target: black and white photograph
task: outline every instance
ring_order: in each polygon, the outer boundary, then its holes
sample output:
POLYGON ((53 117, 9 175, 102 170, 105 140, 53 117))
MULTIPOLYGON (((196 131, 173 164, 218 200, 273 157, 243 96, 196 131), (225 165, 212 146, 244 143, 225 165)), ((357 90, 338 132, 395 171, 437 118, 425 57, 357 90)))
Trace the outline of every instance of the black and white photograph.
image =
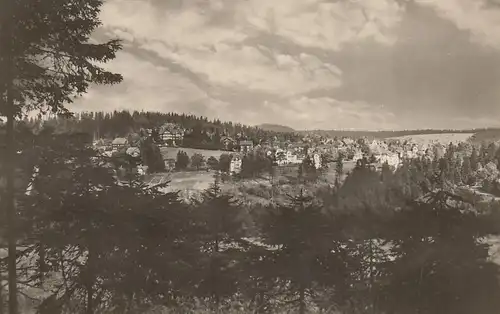
POLYGON ((500 314, 500 0, 0 0, 0 314, 500 314))

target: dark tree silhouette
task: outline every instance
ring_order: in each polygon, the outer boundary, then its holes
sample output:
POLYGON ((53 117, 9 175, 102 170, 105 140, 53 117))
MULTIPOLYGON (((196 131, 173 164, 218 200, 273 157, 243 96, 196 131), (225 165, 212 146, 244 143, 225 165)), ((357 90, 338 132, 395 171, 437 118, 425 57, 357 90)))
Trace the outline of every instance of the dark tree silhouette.
POLYGON ((272 255, 273 265, 268 265, 272 270, 273 275, 283 288, 282 300, 298 309, 299 313, 304 314, 316 295, 316 289, 320 287, 332 286, 336 288, 335 298, 337 302, 343 303, 349 282, 349 253, 342 246, 343 241, 341 223, 337 223, 322 211, 321 205, 314 202, 312 198, 301 191, 300 195, 290 198, 290 204, 270 208, 267 215, 263 218, 261 227, 262 231, 263 242, 270 246, 278 246, 272 255))
POLYGON ((219 165, 219 162, 216 157, 212 156, 210 156, 207 161, 207 164, 209 168, 213 170, 217 170, 219 165))
POLYGON ((388 313, 469 313, 473 312, 496 313, 499 306, 498 266, 488 260, 488 246, 483 243, 484 238, 496 230, 496 221, 477 212, 460 198, 442 190, 430 192, 424 199, 413 201, 398 213, 386 229, 388 237, 393 245, 391 251, 395 259, 387 265, 387 282, 380 287, 384 295, 382 303, 383 310, 388 313))
POLYGON ((205 163, 205 159, 203 155, 199 153, 195 153, 191 158, 191 166, 197 169, 198 170, 202 167, 203 167, 205 163))
POLYGON ((236 291, 236 279, 238 274, 236 264, 238 260, 238 249, 234 248, 235 244, 242 243, 242 239, 245 235, 243 220, 244 218, 239 202, 231 196, 223 193, 216 178, 214 183, 202 195, 202 200, 197 202, 196 224, 197 228, 194 236, 199 245, 200 251, 204 253, 200 257, 197 263, 198 289, 197 293, 201 296, 208 296, 212 299, 215 311, 219 311, 222 302, 236 291))
POLYGON ((222 154, 219 158, 219 166, 218 170, 219 170, 223 172, 229 172, 230 168, 231 156, 228 154, 222 154))
POLYGON ((189 157, 185 151, 179 150, 177 154, 177 156, 175 164, 175 168, 178 170, 183 170, 187 168, 189 164, 190 161, 189 157))
POLYGON ((0 82, 1 114, 7 117, 6 161, 8 165, 6 176, 7 184, 5 202, 9 232, 9 313, 18 313, 16 280, 16 252, 17 236, 14 231, 16 224, 14 192, 14 170, 16 166, 14 130, 14 121, 23 111, 35 109, 43 112, 47 110, 59 113, 69 113, 63 105, 72 101, 72 96, 83 94, 91 83, 104 84, 113 84, 121 81, 121 76, 104 70, 93 62, 107 62, 115 57, 115 52, 120 49, 119 41, 115 40, 101 44, 89 44, 90 35, 100 24, 98 16, 102 1, 72 1, 50 0, 41 5, 37 2, 23 1, 5 1, 2 5, 2 15, 0 19, 0 66, 2 73, 0 82))
POLYGON ((151 138, 147 138, 142 141, 140 145, 141 151, 141 156, 143 164, 147 166, 150 173, 160 172, 165 171, 165 164, 159 147, 155 144, 151 138))

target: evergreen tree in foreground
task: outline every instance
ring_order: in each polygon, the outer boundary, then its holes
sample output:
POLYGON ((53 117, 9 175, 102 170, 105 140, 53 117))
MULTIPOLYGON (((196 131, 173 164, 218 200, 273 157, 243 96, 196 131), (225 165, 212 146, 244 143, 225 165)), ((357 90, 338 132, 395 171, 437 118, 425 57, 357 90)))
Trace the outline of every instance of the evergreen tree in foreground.
POLYGON ((2 201, 5 205, 8 230, 9 313, 18 314, 17 295, 16 246, 19 239, 15 229, 17 225, 14 179, 14 172, 16 168, 16 155, 14 133, 14 120, 20 117, 22 112, 37 110, 44 112, 49 110, 55 113, 68 113, 64 105, 71 102, 73 97, 85 93, 91 83, 110 84, 121 82, 122 77, 97 66, 96 62, 106 62, 115 58, 115 54, 120 48, 119 41, 115 40, 100 44, 90 43, 90 35, 100 25, 99 14, 102 1, 96 0, 77 1, 55 0, 44 1, 42 6, 38 1, 21 1, 3 1, 0 19, 0 68, 2 69, 0 79, 0 115, 7 116, 6 161, 8 170, 6 174, 7 187, 5 197, 2 201))
POLYGON ((489 260, 489 245, 483 242, 490 234, 497 233, 496 221, 491 220, 486 213, 479 213, 461 199, 447 192, 441 190, 437 192, 431 192, 422 199, 413 201, 399 212, 386 228, 388 237, 393 244, 391 251, 394 259, 386 265, 386 283, 380 286, 382 310, 387 313, 438 313, 442 314, 453 313, 496 313, 500 305, 500 289, 498 279, 498 266, 489 260))
POLYGON ((192 235, 200 250, 200 255, 197 262, 196 280, 196 295, 200 297, 209 297, 212 302, 214 311, 219 311, 225 300, 229 299, 237 291, 238 265, 238 260, 240 256, 237 246, 243 243, 242 239, 245 235, 244 222, 245 215, 242 210, 240 203, 231 196, 222 192, 218 178, 215 178, 215 182, 203 192, 201 200, 195 203, 197 207, 193 213, 195 221, 195 227, 192 231, 192 235))
POLYGON ((342 246, 343 240, 341 224, 337 224, 334 219, 323 212, 321 206, 313 202, 312 198, 301 193, 291 198, 289 204, 271 208, 261 224, 263 241, 266 245, 278 247, 272 253, 273 262, 266 265, 273 275, 275 280, 282 288, 282 292, 278 298, 282 307, 289 306, 297 309, 300 314, 306 313, 307 309, 312 306, 319 292, 326 287, 334 287, 335 293, 332 297, 338 305, 345 302, 349 284, 350 276, 349 262, 350 256, 346 248, 342 246))

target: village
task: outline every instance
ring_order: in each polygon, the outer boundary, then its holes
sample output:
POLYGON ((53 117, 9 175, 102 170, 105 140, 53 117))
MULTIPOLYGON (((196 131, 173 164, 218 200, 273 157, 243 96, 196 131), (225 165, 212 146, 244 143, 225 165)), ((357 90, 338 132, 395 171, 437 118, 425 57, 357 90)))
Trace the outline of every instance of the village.
MULTIPOLYGON (((194 149, 186 145, 184 139, 191 132, 173 123, 165 123, 159 128, 142 130, 138 133, 132 133, 127 137, 119 137, 112 139, 95 139, 92 145, 107 157, 121 151, 133 157, 140 157, 141 153, 139 147, 141 139, 151 138, 161 151, 166 171, 176 171, 176 156, 174 152, 182 151, 191 152, 190 157, 194 154, 200 154, 204 157, 219 157, 223 154, 228 154, 230 158, 230 164, 227 170, 228 174, 236 175, 241 172, 243 157, 252 152, 262 153, 272 160, 274 166, 281 167, 291 167, 300 165, 307 156, 312 160, 316 169, 327 167, 340 159, 348 165, 346 169, 353 168, 358 161, 365 160, 373 167, 380 170, 385 163, 395 171, 405 159, 420 158, 424 157, 430 160, 444 156, 448 145, 437 140, 426 142, 418 142, 410 140, 392 139, 373 139, 369 140, 365 138, 355 139, 347 137, 339 138, 330 138, 321 136, 307 135, 295 142, 263 139, 256 141, 245 138, 238 134, 232 136, 224 134, 220 139, 221 150, 194 149)), ((139 174, 145 174, 149 171, 145 165, 140 165, 136 168, 139 174)), ((205 163, 200 168, 206 169, 210 166, 205 163)))
POLYGON ((0 12, 0 314, 270 314, 498 314, 500 307, 500 111, 500 40, 496 31, 500 16, 500 0, 444 1, 377 0, 235 1, 4 0, 0 12))

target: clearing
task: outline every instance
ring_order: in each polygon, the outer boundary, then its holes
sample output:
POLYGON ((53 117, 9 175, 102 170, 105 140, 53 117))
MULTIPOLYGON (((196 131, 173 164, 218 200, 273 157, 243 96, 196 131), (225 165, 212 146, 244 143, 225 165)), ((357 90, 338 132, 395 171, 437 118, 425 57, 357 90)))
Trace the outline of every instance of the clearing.
POLYGON ((207 159, 212 156, 218 159, 219 159, 220 155, 227 153, 227 154, 232 153, 228 151, 216 150, 196 149, 192 148, 172 147, 162 147, 160 150, 164 159, 176 159, 177 153, 182 150, 183 151, 187 153, 189 157, 191 157, 196 153, 202 154, 207 159))
POLYGON ((203 190, 209 187, 214 181, 214 172, 210 171, 187 171, 185 172, 179 172, 159 173, 147 178, 146 183, 153 185, 163 183, 170 181, 168 186, 169 190, 175 191, 180 190, 180 191, 187 190, 203 190))
POLYGON ((440 134, 429 134, 411 135, 396 137, 391 137, 386 139, 405 140, 410 140, 418 144, 427 144, 435 142, 447 145, 451 142, 457 144, 461 142, 465 142, 475 134, 473 133, 444 133, 440 134))

